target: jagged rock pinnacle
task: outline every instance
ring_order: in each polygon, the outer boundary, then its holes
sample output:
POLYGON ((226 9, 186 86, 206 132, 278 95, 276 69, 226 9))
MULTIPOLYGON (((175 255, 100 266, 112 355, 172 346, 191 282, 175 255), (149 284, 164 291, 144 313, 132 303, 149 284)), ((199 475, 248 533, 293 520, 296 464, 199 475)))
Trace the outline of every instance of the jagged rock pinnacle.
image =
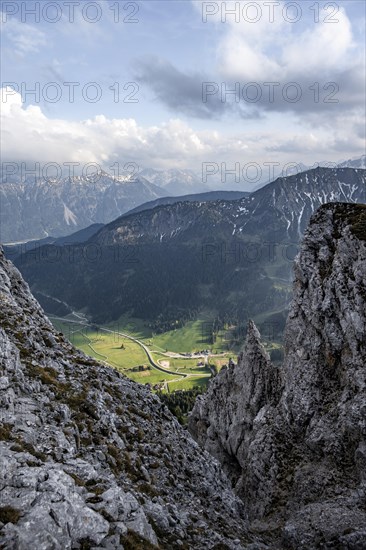
POLYGON ((336 204, 323 205, 312 218, 295 265, 294 295, 285 332, 285 360, 279 373, 264 355, 257 330, 253 322, 249 322, 247 339, 236 370, 229 377, 226 371, 215 378, 208 391, 194 406, 188 428, 200 444, 218 458, 230 477, 237 493, 242 499, 253 530, 266 531, 273 547, 301 550, 320 548, 341 548, 356 549, 366 547, 366 514, 364 504, 366 485, 366 205, 336 204))

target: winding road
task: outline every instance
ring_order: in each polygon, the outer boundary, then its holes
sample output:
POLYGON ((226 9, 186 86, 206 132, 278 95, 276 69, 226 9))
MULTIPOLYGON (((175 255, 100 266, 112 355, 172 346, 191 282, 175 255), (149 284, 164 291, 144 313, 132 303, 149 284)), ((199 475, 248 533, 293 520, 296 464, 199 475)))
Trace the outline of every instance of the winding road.
MULTIPOLYGON (((129 335, 125 333, 118 332, 100 327, 99 327, 101 331, 116 334, 123 337, 127 338, 133 341, 143 348, 148 358, 151 365, 158 370, 167 374, 173 375, 177 375, 184 378, 188 377, 189 375, 185 373, 181 373, 173 372, 162 367, 154 360, 152 354, 148 348, 145 344, 134 337, 129 335)), ((92 325, 87 325, 90 326, 92 325)))
MULTIPOLYGON (((197 376, 201 376, 203 375, 190 374, 175 372, 165 369, 155 361, 150 351, 146 345, 142 342, 136 338, 128 334, 108 329, 102 327, 98 327, 100 330, 108 333, 117 334, 130 340, 142 347, 147 356, 150 363, 154 368, 166 374, 178 376, 181 378, 184 378, 197 376)), ((55 316, 50 316, 50 318, 69 323, 73 323, 87 327, 92 328, 94 325, 87 322, 87 319, 74 311, 71 313, 81 320, 77 321, 55 316)), ((98 352, 89 344, 92 350, 99 355, 103 356, 98 352)))

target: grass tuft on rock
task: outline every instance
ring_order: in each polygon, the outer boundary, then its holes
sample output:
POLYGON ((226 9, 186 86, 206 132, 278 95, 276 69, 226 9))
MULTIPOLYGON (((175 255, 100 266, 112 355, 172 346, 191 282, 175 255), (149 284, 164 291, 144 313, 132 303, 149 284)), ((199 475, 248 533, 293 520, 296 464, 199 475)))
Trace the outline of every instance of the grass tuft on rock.
POLYGON ((11 523, 15 524, 19 521, 21 514, 21 512, 15 508, 7 505, 8 506, 4 506, 0 507, 0 522, 4 524, 11 523))

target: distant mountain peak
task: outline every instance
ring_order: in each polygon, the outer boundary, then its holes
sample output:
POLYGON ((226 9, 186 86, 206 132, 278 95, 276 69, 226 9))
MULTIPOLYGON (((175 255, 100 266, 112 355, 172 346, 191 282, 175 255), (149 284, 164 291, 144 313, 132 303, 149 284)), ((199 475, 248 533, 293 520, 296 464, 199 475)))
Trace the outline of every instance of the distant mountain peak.
POLYGON ((166 195, 164 190, 141 176, 133 177, 129 175, 116 177, 103 171, 96 175, 67 177, 59 179, 30 178, 26 182, 19 180, 0 183, 0 199, 1 233, 0 238, 3 243, 12 242, 27 241, 51 235, 58 237, 68 235, 73 231, 83 229, 94 223, 107 223, 118 217, 125 212, 141 204, 166 195))
POLYGON ((156 170, 146 169, 141 171, 141 175, 145 177, 152 183, 154 183, 164 188, 169 195, 181 195, 195 193, 200 193, 210 191, 209 187, 205 185, 197 174, 191 170, 175 168, 165 170, 156 170))

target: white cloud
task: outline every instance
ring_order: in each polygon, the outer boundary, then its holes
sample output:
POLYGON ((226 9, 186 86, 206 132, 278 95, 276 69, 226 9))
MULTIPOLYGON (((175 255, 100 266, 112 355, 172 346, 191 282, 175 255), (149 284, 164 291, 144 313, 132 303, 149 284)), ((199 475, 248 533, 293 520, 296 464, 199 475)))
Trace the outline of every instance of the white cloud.
POLYGON ((210 133, 200 134, 178 119, 169 121, 158 126, 142 127, 133 119, 109 119, 102 115, 82 121, 70 121, 48 118, 38 106, 31 105, 25 108, 22 102, 20 94, 8 88, 1 90, 2 113, 1 118, 3 132, 1 145, 4 160, 44 162, 108 162, 112 163, 116 160, 131 161, 141 160, 149 166, 167 163, 171 166, 209 152, 211 148, 210 133))
POLYGON ((337 161, 342 147, 342 156, 352 157, 364 153, 362 135, 357 135, 357 117, 341 119, 339 123, 333 120, 333 125, 326 129, 317 127, 298 127, 297 132, 275 129, 266 131, 226 135, 216 130, 194 130, 186 123, 178 119, 172 119, 155 126, 140 126, 135 119, 112 119, 99 115, 87 120, 75 121, 48 118, 37 105, 25 107, 22 103, 20 94, 3 89, 1 94, 2 110, 1 120, 2 134, 2 154, 4 162, 56 162, 60 164, 67 162, 77 162, 82 163, 95 162, 107 169, 115 163, 136 162, 140 167, 165 168, 189 168, 200 171, 203 162, 226 162, 233 167, 236 161, 244 164, 250 162, 262 163, 267 162, 304 162, 308 164, 322 160, 337 161))
POLYGON ((26 23, 22 23, 12 17, 2 24, 2 32, 13 45, 15 53, 23 57, 29 53, 37 53, 42 47, 46 46, 46 34, 35 27, 26 23))
POLYGON ((333 70, 341 70, 354 66, 357 59, 354 51, 355 45, 353 40, 351 23, 342 7, 335 17, 339 21, 333 24, 324 22, 315 25, 310 29, 305 30, 300 36, 292 39, 290 44, 285 49, 282 55, 283 66, 288 74, 301 72, 310 73, 328 73, 333 70))
POLYGON ((274 81, 287 82, 308 76, 312 78, 330 78, 346 68, 356 67, 361 59, 362 52, 357 53, 353 39, 351 23, 344 9, 340 8, 334 18, 339 22, 331 23, 324 21, 329 14, 325 9, 320 11, 319 23, 310 22, 302 29, 296 24, 287 22, 281 14, 271 22, 269 16, 264 16, 254 24, 242 18, 237 23, 231 16, 223 26, 225 31, 217 46, 219 72, 229 78, 239 78, 245 81, 274 81))

